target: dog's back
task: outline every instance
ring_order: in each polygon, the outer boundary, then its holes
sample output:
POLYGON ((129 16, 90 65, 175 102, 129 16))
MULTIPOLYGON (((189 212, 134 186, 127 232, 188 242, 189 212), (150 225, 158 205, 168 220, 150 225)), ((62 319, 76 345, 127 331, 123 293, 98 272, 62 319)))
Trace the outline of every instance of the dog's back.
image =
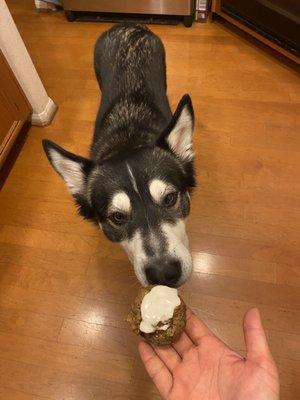
POLYGON ((132 146, 135 142, 142 145, 141 141, 147 143, 166 126, 172 116, 166 94, 166 79, 165 52, 161 40, 146 27, 142 25, 122 24, 113 27, 100 36, 95 46, 94 59, 95 72, 102 92, 102 96, 95 129, 94 142, 92 146, 92 156, 98 159, 107 153, 112 146, 111 139, 113 135, 115 145, 123 143, 120 129, 124 132, 128 144, 132 146), (102 145, 106 140, 105 151, 102 145), (140 136, 144 130, 145 138, 140 136), (109 119, 109 124, 105 124, 109 119))
POLYGON ((114 25, 113 27, 100 36, 95 46, 94 59, 94 64, 97 77, 103 94, 106 95, 115 95, 127 93, 135 91, 150 91, 154 89, 165 92, 166 88, 165 59, 165 53, 163 45, 159 37, 152 33, 146 26, 129 24, 114 25))

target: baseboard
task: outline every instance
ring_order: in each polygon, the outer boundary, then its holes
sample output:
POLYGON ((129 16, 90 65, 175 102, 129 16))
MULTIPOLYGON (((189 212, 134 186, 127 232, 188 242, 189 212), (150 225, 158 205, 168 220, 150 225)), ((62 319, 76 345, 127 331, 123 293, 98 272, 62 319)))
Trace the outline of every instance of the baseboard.
POLYGON ((35 0, 35 5, 38 11, 52 11, 56 10, 56 6, 55 4, 51 4, 46 1, 39 0, 35 0))
POLYGON ((41 113, 37 114, 38 113, 33 113, 31 117, 31 121, 32 125, 40 126, 44 126, 50 124, 58 108, 51 98, 49 98, 48 102, 45 108, 41 113))

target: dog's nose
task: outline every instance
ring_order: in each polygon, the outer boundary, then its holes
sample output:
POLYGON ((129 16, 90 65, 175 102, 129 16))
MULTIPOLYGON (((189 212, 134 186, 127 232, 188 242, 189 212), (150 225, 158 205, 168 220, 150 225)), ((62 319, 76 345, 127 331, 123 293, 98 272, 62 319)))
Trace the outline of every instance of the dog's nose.
POLYGON ((161 260, 157 260, 148 264, 145 269, 146 278, 150 284, 160 284, 170 286, 175 286, 178 282, 181 275, 181 266, 179 261, 172 259, 165 259, 161 260))

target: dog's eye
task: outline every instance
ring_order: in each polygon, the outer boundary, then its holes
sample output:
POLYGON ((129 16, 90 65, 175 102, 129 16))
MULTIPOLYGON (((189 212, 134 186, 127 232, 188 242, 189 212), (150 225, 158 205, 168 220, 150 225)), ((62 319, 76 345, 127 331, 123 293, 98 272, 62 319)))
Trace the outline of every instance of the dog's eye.
POLYGON ((164 203, 162 203, 164 207, 169 208, 173 207, 175 205, 178 198, 178 193, 176 192, 172 192, 168 194, 164 197, 163 202, 164 203))
POLYGON ((109 216, 109 218, 114 224, 119 225, 125 224, 127 222, 127 218, 126 214, 119 212, 115 212, 109 216))

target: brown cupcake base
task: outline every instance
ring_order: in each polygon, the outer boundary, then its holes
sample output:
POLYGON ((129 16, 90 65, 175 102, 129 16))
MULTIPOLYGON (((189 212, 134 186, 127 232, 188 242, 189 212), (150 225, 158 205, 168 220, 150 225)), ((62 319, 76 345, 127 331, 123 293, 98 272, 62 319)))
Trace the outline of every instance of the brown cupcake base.
POLYGON ((181 335, 185 327, 186 323, 186 308, 185 304, 179 295, 181 302, 179 306, 175 308, 173 317, 169 323, 170 325, 165 331, 161 330, 156 331, 152 333, 145 333, 140 331, 139 327, 142 319, 141 314, 141 304, 144 297, 152 288, 154 286, 150 286, 146 288, 141 288, 138 294, 131 307, 131 309, 126 319, 129 323, 134 333, 141 336, 145 338, 145 340, 158 346, 169 345, 176 341, 181 335))

